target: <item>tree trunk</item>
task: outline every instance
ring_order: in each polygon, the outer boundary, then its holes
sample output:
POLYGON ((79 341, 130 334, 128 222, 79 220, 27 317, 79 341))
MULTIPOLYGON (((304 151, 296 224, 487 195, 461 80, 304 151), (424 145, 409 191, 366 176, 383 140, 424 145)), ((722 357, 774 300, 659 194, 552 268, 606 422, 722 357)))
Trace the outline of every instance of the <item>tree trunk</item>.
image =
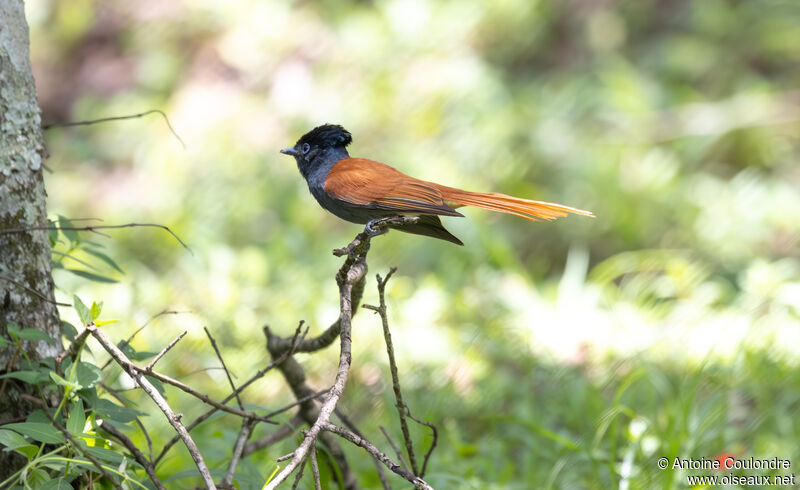
MULTIPOLYGON (((57 355, 61 347, 61 327, 54 299, 51 271, 51 249, 47 231, 33 231, 21 233, 3 233, 3 230, 47 225, 42 167, 45 156, 41 127, 41 118, 29 56, 29 38, 22 0, 0 0, 0 336, 9 341, 8 325, 13 323, 22 328, 33 328, 45 333, 55 341, 52 345, 42 341, 23 343, 23 350, 33 360, 57 355)), ((25 416, 31 408, 19 398, 21 393, 31 391, 29 385, 5 379, 4 391, 0 396, 0 422, 25 416)), ((0 346, 0 372, 12 371, 25 356, 13 345, 0 346)), ((0 451, 0 477, 10 474, 14 465, 11 451, 0 451)))

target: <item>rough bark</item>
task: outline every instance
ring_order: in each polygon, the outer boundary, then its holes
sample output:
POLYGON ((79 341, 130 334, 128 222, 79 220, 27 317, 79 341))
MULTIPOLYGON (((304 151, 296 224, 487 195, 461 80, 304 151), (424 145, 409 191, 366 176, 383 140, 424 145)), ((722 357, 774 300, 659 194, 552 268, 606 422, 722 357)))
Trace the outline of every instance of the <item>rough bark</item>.
MULTIPOLYGON (((46 225, 45 193, 42 170, 45 153, 41 129, 41 118, 29 56, 29 36, 22 0, 1 0, 0 5, 0 230, 4 229, 46 225)), ((14 323, 23 328, 34 328, 47 333, 51 338, 60 339, 60 324, 54 300, 50 261, 51 249, 47 231, 33 231, 25 233, 0 233, 0 334, 8 341, 8 323, 14 323)), ((26 416, 27 406, 18 398, 25 385, 9 381, 0 400, 0 421, 26 416)), ((57 354, 60 344, 57 340, 54 346, 42 341, 22 344, 26 352, 33 360, 57 354)), ((4 372, 15 366, 23 356, 12 344, 0 349, 0 372, 4 372)), ((6 459, 14 452, 2 451, 0 455, 0 475, 7 474, 13 462, 6 459)))

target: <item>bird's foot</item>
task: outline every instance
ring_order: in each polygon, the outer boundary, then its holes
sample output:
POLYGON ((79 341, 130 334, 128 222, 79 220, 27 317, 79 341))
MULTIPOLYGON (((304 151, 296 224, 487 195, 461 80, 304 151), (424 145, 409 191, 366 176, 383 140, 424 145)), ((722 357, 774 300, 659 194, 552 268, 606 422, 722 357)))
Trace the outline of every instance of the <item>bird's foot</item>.
POLYGON ((379 236, 388 232, 388 228, 387 223, 390 218, 375 218, 368 221, 365 226, 365 232, 371 237, 379 236))

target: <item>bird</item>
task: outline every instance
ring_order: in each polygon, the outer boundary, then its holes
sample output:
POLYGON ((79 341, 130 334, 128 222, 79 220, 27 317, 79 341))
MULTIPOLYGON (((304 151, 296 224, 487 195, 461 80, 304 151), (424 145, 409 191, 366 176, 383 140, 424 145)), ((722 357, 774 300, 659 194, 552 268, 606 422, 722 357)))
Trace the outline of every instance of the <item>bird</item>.
POLYGON ((418 218, 415 223, 388 225, 393 229, 443 240, 459 245, 464 243, 443 226, 439 216, 464 217, 456 209, 463 206, 471 206, 509 214, 531 221, 551 220, 573 214, 594 217, 592 212, 559 204, 520 198, 498 193, 471 192, 411 177, 386 164, 364 158, 350 157, 346 147, 352 142, 352 135, 339 124, 323 124, 301 136, 294 146, 281 149, 281 153, 294 157, 301 175, 307 182, 309 190, 320 206, 343 220, 367 225, 365 230, 379 234, 372 226, 377 220, 395 216, 414 216, 418 218))

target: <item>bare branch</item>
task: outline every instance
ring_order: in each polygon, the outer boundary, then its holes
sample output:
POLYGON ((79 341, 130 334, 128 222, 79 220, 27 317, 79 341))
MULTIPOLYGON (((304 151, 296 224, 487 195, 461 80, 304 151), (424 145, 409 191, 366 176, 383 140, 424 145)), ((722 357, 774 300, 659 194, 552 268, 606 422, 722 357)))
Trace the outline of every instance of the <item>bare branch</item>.
MULTIPOLYGON (((334 411, 336 415, 344 425, 346 427, 355 434, 365 439, 365 437, 354 423, 338 408, 334 411)), ((381 482, 384 490, 390 490, 391 488, 387 480, 383 465, 378 459, 373 458, 373 459, 379 479, 381 482)))
POLYGON ((403 467, 410 473, 412 472, 406 463, 403 456, 402 452, 385 428, 382 426, 378 426, 398 458, 398 460, 403 467))
POLYGON ((233 408, 212 399, 207 395, 198 391, 191 387, 173 378, 155 371, 149 371, 131 363, 129 366, 130 370, 157 379, 162 382, 173 386, 218 409, 245 418, 247 418, 271 424, 277 424, 277 422, 270 420, 266 417, 258 415, 254 412, 233 408))
POLYGON ((189 332, 185 330, 157 354, 153 360, 145 366, 144 371, 151 372, 155 364, 179 341, 189 332))
POLYGON ((102 465, 102 463, 84 448, 67 429, 57 422, 48 409, 45 408, 43 411, 51 422, 72 444, 78 452, 89 460, 108 481, 118 490, 122 490, 122 488, 113 478, 102 465))
MULTIPOLYGON (((317 336, 298 343, 294 350, 295 353, 309 353, 324 349, 333 343, 339 336, 341 324, 341 318, 337 318, 327 329, 317 336)), ((360 303, 367 279, 363 277, 354 284, 352 288, 351 299, 351 304, 355 305, 353 311, 353 316, 358 310, 357 305, 360 303)), ((284 352, 290 346, 290 339, 275 336, 271 336, 269 350, 274 355, 278 355, 284 352)))
POLYGON ((380 302, 378 307, 364 304, 364 308, 370 309, 378 313, 381 318, 383 330, 391 372, 393 390, 396 400, 396 407, 398 411, 403 438, 409 461, 412 470, 414 474, 420 474, 418 468, 415 454, 413 448, 413 444, 405 417, 406 413, 406 406, 403 400, 390 330, 388 321, 387 308, 385 300, 385 291, 386 285, 393 274, 397 271, 397 267, 392 267, 384 280, 380 275, 376 275, 380 302))
MULTIPOLYGON (((280 365, 289 358, 293 351, 291 348, 283 353, 279 358, 274 360, 264 368, 259 371, 232 393, 222 400, 222 404, 226 403, 232 399, 257 380, 264 376, 267 372, 280 365)), ((187 426, 187 430, 191 431, 214 414, 218 408, 212 408, 200 416, 187 426)), ((164 446, 161 452, 155 460, 156 464, 166 455, 169 450, 180 438, 176 435, 169 441, 164 446)), ((302 322, 297 328, 290 344, 292 346, 296 345, 298 341, 302 339, 301 332, 302 322)))
POLYGON ((102 331, 92 324, 86 327, 104 348, 126 372, 153 400, 166 417, 169 422, 178 433, 186 446, 206 485, 211 489, 217 489, 199 450, 185 427, 180 421, 181 416, 174 413, 169 405, 157 390, 144 375, 142 371, 136 368, 123 352, 113 344, 110 340, 102 331))
POLYGON ((163 484, 158 478, 153 465, 126 435, 113 425, 106 420, 102 420, 101 424, 101 428, 110 434, 124 445, 133 456, 136 461, 143 467, 151 480, 158 490, 166 490, 163 484))
POLYGON ((313 399, 316 399, 325 394, 331 389, 322 390, 308 395, 298 399, 294 402, 288 404, 265 415, 265 417, 272 418, 276 415, 313 399))
POLYGON ((166 114, 162 110, 154 109, 141 113, 132 115, 108 117, 104 118, 74 122, 58 123, 43 125, 41 129, 45 131, 57 127, 69 127, 89 125, 107 122, 139 118, 150 114, 157 113, 163 117, 169 129, 185 150, 186 146, 184 142, 174 129, 171 124, 166 114))
POLYGON ((438 441, 438 429, 433 423, 425 421, 418 419, 411 414, 410 410, 406 406, 406 415, 414 421, 419 424, 426 426, 431 429, 432 435, 432 440, 431 445, 425 455, 422 468, 420 474, 421 478, 425 475, 429 459, 437 445, 438 441))
POLYGON ((67 307, 71 307, 72 305, 67 303, 63 303, 55 301, 47 297, 35 290, 17 281, 12 278, 5 275, 0 275, 0 279, 4 280, 17 286, 27 291, 42 300, 55 305, 67 307))
POLYGON ((240 398, 236 391, 236 387, 232 379, 231 375, 217 346, 216 341, 206 326, 204 329, 218 358, 225 373, 229 383, 232 390, 236 395, 235 396, 240 409, 244 410, 244 407, 240 398))
POLYGON ((56 359, 57 372, 61 375, 61 365, 67 357, 72 357, 76 356, 79 350, 80 350, 89 334, 90 333, 88 329, 84 329, 78 334, 70 344, 67 350, 61 353, 56 359))
POLYGON ((242 423, 242 427, 236 441, 231 459, 226 476, 220 485, 220 488, 233 488, 233 480, 237 466, 242 456, 247 440, 252 432, 256 422, 250 419, 243 419, 242 423))
POLYGON ((351 361, 351 322, 353 310, 351 301, 353 285, 366 275, 367 265, 365 260, 369 245, 370 236, 363 233, 364 238, 359 241, 358 237, 351 243, 352 247, 348 246, 351 253, 337 274, 337 281, 340 293, 340 357, 336 377, 333 385, 321 407, 316 421, 306 433, 304 440, 294 452, 291 460, 287 465, 264 489, 271 490, 279 485, 305 461, 311 446, 318 436, 324 424, 328 422, 335 407, 343 392, 348 375, 351 361), (360 242, 353 246, 356 241, 360 242))
POLYGON ((297 414, 288 422, 275 431, 257 440, 250 442, 245 445, 242 457, 246 457, 256 451, 266 448, 291 435, 304 420, 302 415, 297 414))
MULTIPOLYGON (((153 316, 146 322, 129 336, 126 340, 121 343, 119 347, 123 349, 130 344, 137 335, 145 328, 154 321, 162 316, 169 314, 180 314, 185 312, 169 310, 165 309, 153 316)), ((103 370, 112 362, 113 358, 109 358, 106 362, 100 369, 103 370)))
POLYGON ((186 250, 193 254, 192 250, 181 240, 179 236, 168 227, 164 225, 151 223, 129 223, 120 225, 89 225, 82 227, 78 227, 44 226, 36 226, 13 228, 0 229, 0 234, 13 233, 22 233, 34 230, 61 230, 84 231, 95 231, 99 229, 115 229, 135 227, 153 227, 163 229, 173 236, 186 250))
MULTIPOLYGON (((149 460, 153 462, 153 449, 152 440, 144 424, 141 420, 141 418, 137 416, 134 420, 141 430, 146 440, 148 447, 149 460)), ((99 384, 124 406, 129 406, 129 401, 119 394, 118 391, 113 389, 102 382, 99 384)))
POLYGON ((324 430, 329 431, 338 435, 358 446, 363 448, 375 458, 382 462, 385 466, 395 473, 399 475, 416 486, 426 490, 432 490, 432 487, 426 482, 420 478, 410 473, 399 465, 395 463, 387 456, 371 443, 365 439, 355 434, 347 429, 328 422, 323 425, 324 430))
POLYGON ((312 445, 310 452, 310 456, 315 490, 321 490, 321 484, 318 464, 316 454, 316 440, 312 445))
POLYGON ((298 486, 303 474, 304 470, 306 466, 307 460, 303 460, 303 461, 295 477, 295 479, 291 488, 291 490, 295 490, 298 486))

